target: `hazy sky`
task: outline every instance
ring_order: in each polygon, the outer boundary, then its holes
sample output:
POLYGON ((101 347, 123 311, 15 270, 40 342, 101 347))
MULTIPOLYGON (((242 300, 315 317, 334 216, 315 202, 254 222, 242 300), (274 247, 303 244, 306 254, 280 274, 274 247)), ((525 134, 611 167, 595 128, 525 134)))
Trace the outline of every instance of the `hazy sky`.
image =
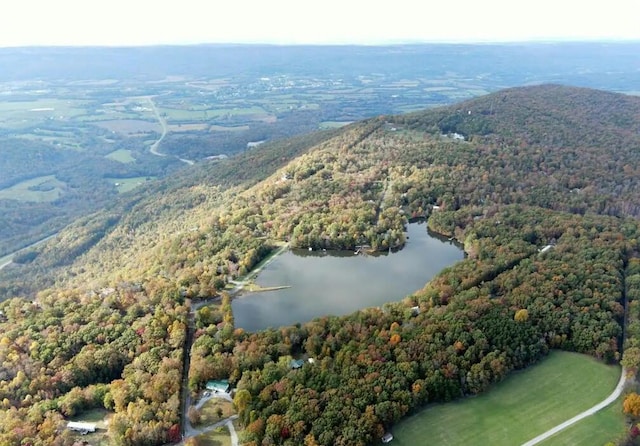
POLYGON ((640 40, 640 2, 636 0, 397 0, 390 1, 368 0, 77 0, 8 0, 0 16, 0 46, 45 45, 120 45, 175 44, 218 42, 315 43, 377 43, 415 41, 494 41, 612 39, 640 40))

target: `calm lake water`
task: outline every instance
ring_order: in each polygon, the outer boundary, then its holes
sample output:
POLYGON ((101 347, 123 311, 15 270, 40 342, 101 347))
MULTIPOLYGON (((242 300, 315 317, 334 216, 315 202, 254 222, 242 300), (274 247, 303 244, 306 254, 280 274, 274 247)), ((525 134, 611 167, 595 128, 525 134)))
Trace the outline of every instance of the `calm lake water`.
POLYGON ((256 279, 257 284, 264 287, 287 286, 291 288, 274 291, 247 294, 233 300, 232 305, 236 326, 251 331, 308 321, 314 318, 326 315, 344 315, 366 307, 379 306, 387 302, 399 300, 424 286, 435 274, 463 258, 464 254, 460 248, 447 240, 428 234, 425 223, 410 223, 407 232, 409 238, 404 248, 396 253, 371 256, 354 254, 350 252, 312 252, 301 250, 290 250, 280 255, 262 270, 256 279))

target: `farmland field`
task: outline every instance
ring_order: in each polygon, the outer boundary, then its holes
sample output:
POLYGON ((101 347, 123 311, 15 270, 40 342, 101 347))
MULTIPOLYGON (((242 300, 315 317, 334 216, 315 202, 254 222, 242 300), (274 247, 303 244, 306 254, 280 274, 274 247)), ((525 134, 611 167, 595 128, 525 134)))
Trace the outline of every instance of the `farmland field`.
POLYGON ((32 202, 49 202, 57 199, 64 194, 64 190, 66 183, 60 181, 53 175, 49 175, 30 179, 18 183, 11 187, 0 190, 0 199, 5 199, 32 202))
POLYGON ((130 134, 152 132, 160 133, 163 130, 157 121, 149 121, 130 119, 122 119, 118 120, 101 121, 94 124, 110 131, 126 135, 130 134))
POLYGON ((131 163, 137 161, 132 155, 132 150, 120 149, 106 155, 105 157, 109 159, 123 163, 131 163))
POLYGON ((511 446, 525 442, 594 405, 605 398, 615 387, 619 379, 620 368, 616 366, 607 366, 588 356, 567 352, 553 351, 539 364, 511 375, 484 394, 451 403, 432 405, 401 422, 391 431, 395 437, 394 446, 443 445, 500 445, 511 446))
POLYGON ((325 129, 338 128, 345 126, 352 123, 352 121, 324 121, 319 124, 319 128, 321 129, 325 129))
POLYGON ((124 193, 130 191, 146 182, 155 178, 156 177, 142 177, 120 178, 104 178, 111 182, 116 186, 119 193, 124 193))

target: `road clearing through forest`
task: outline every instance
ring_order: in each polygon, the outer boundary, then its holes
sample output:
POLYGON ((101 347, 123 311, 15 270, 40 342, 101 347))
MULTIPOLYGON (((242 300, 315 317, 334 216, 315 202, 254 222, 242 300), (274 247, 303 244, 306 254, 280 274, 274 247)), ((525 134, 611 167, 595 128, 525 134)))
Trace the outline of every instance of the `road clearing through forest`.
POLYGON ((604 400, 579 414, 568 420, 552 428, 531 440, 523 444, 522 446, 533 446, 547 439, 557 433, 585 418, 589 417, 614 402, 622 393, 626 380, 626 371, 623 367, 619 382, 613 392, 604 400))

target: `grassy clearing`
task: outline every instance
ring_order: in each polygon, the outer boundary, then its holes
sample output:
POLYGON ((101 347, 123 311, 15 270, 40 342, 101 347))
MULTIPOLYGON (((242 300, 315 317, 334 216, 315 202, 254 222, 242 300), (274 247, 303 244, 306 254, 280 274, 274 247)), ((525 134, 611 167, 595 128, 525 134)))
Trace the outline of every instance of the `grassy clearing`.
POLYGON ((594 405, 605 398, 615 387, 619 378, 620 368, 616 366, 607 366, 588 356, 566 352, 554 351, 538 365, 513 374, 486 393, 479 396, 445 404, 433 405, 408 418, 391 430, 395 437, 394 446, 436 445, 508 445, 521 444, 594 405))
POLYGON ((231 441, 230 434, 228 428, 224 426, 209 432, 205 434, 202 434, 196 437, 200 446, 231 446, 231 441))
POLYGON ((622 410, 622 403, 625 397, 621 397, 615 402, 609 406, 595 414, 560 432, 552 437, 541 443, 542 446, 569 446, 586 444, 599 445, 605 445, 608 441, 613 441, 625 433, 627 429, 625 417, 622 410))
POLYGON ((322 129, 328 129, 339 128, 350 124, 354 121, 324 121, 319 124, 319 128, 322 129))
POLYGON ((119 193, 124 193, 130 191, 146 182, 156 178, 157 177, 143 177, 121 178, 106 178, 106 180, 112 182, 116 186, 119 193))
POLYGON ((201 421, 200 425, 207 426, 216 423, 221 420, 229 417, 235 413, 232 402, 219 398, 212 398, 205 403, 200 410, 201 417, 201 421), (218 416, 220 412, 222 416, 218 416))
POLYGON ((73 433, 74 438, 80 441, 87 441, 89 444, 97 446, 109 446, 111 443, 107 434, 108 425, 108 421, 112 414, 113 413, 103 409, 94 409, 82 413, 70 419, 70 421, 96 423, 97 429, 95 433, 90 433, 82 436, 80 433, 73 433))
POLYGON ((35 178, 18 183, 11 187, 0 190, 0 199, 6 199, 30 202, 50 202, 55 200, 62 196, 66 187, 66 183, 57 180, 54 175, 35 178))
POLYGON ((106 158, 126 164, 135 162, 136 160, 132 155, 132 151, 125 149, 119 149, 108 154, 104 157, 106 158))

